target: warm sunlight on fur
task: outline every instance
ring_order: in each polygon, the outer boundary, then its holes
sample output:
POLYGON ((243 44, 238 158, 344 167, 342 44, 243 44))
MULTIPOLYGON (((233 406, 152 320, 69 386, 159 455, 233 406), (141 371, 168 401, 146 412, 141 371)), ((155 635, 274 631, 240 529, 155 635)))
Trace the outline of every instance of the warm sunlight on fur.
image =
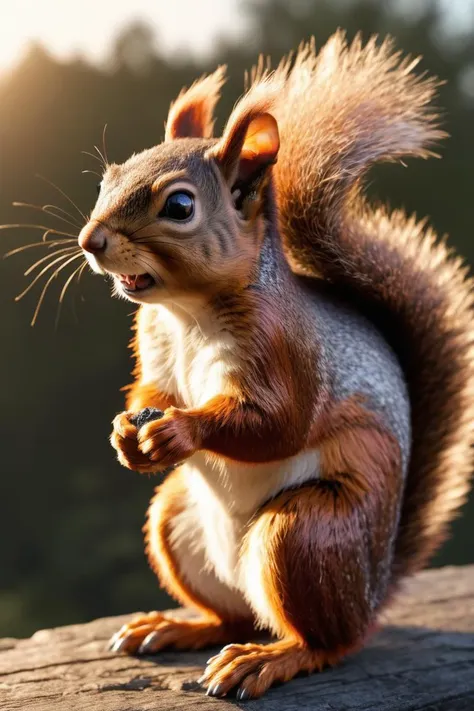
POLYGON ((467 496, 471 471, 474 413, 473 284, 460 259, 452 255, 423 221, 368 203, 363 181, 373 164, 409 157, 429 158, 444 134, 434 104, 438 80, 414 73, 418 60, 401 55, 390 40, 348 41, 340 30, 317 52, 314 41, 304 44, 273 71, 260 62, 250 75, 250 87, 235 105, 220 136, 213 137, 214 111, 224 80, 223 66, 182 92, 169 110, 164 141, 119 163, 109 163, 105 149, 98 198, 89 217, 80 213, 81 221, 51 206, 37 207, 78 230, 78 247, 69 242, 72 232, 47 231, 54 249, 25 272, 39 271, 20 297, 45 278, 34 319, 52 279, 70 267, 59 301, 86 264, 112 282, 113 293, 138 305, 132 346, 136 365, 123 411, 114 416, 110 440, 120 464, 136 472, 165 476, 151 501, 145 531, 147 558, 163 586, 178 602, 193 607, 198 616, 190 620, 150 611, 124 624, 110 640, 111 651, 145 655, 170 647, 193 650, 221 642, 227 645, 209 660, 200 681, 209 696, 223 697, 234 691, 238 700, 260 697, 274 684, 333 665, 363 646, 404 578, 425 565, 447 535, 449 524, 467 496), (273 633, 278 639, 268 644, 253 642, 257 629, 273 633), (140 424, 140 412, 153 407, 156 416, 140 424))

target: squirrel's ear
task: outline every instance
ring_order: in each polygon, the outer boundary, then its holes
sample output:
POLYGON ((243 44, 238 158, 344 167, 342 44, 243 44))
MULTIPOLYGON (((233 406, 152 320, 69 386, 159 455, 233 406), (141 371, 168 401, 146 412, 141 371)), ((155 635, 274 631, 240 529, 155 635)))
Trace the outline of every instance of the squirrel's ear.
POLYGON ((225 81, 225 66, 220 66, 213 74, 203 77, 197 81, 188 90, 183 90, 174 103, 171 104, 166 124, 165 141, 188 137, 197 138, 212 138, 214 121, 213 112, 220 95, 221 88, 225 81))
POLYGON ((226 180, 232 187, 246 183, 259 181, 268 166, 276 162, 280 143, 278 127, 276 120, 270 113, 251 112, 238 120, 230 123, 226 129, 222 138, 210 152, 219 165, 226 180))

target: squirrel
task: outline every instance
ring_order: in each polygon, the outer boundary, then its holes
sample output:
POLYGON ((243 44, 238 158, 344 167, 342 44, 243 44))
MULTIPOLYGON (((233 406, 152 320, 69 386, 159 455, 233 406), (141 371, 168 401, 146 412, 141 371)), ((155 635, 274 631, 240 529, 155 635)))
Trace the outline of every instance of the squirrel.
POLYGON ((112 279, 115 294, 138 304, 133 345, 136 364, 124 411, 114 418, 111 442, 122 465, 141 473, 158 473, 170 468, 151 501, 144 529, 147 557, 161 584, 178 602, 198 612, 192 619, 154 612, 131 619, 111 639, 111 650, 150 655, 167 647, 194 649, 225 643, 223 650, 209 660, 200 682, 212 697, 236 693, 239 700, 259 697, 273 684, 332 665, 364 644, 404 578, 424 566, 445 537, 448 525, 469 489, 474 401, 472 283, 464 266, 421 220, 381 207, 371 207, 363 193, 363 179, 372 164, 408 156, 428 157, 443 134, 433 102, 439 81, 413 73, 417 61, 396 52, 391 40, 348 43, 340 30, 317 52, 311 40, 272 71, 261 62, 252 71, 247 91, 234 107, 221 136, 213 137, 213 114, 224 80, 224 66, 197 81, 170 106, 163 143, 106 168, 95 207, 78 240, 94 270, 112 279), (136 427, 136 414, 146 407, 161 410, 164 416, 136 427), (265 643, 253 641, 259 628, 270 632, 275 640, 265 643))

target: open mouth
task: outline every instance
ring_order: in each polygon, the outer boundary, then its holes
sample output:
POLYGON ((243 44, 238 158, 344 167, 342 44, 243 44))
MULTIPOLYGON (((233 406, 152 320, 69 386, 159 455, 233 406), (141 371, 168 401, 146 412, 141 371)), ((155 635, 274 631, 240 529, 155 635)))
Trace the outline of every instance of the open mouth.
POLYGON ((149 273, 145 273, 143 274, 117 274, 116 277, 125 291, 132 293, 143 291, 155 285, 155 280, 149 273))

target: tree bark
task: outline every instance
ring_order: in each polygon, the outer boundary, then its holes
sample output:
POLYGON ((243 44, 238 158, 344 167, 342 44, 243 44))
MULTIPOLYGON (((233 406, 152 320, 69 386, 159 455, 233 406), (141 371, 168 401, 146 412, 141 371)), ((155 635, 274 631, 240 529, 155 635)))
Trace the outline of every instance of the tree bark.
POLYGON ((106 652, 106 641, 129 616, 99 619, 89 623, 39 631, 28 640, 0 639, 0 708, 4 711, 23 709, 35 711, 147 711, 190 709, 221 711, 231 706, 268 711, 455 711, 474 710, 474 565, 461 568, 450 567, 423 572, 408 582, 393 604, 381 619, 381 628, 364 650, 345 660, 339 667, 296 680, 269 691, 265 697, 248 705, 231 698, 215 699, 207 697, 196 681, 202 672, 206 661, 217 649, 186 653, 170 651, 145 659, 106 652))

